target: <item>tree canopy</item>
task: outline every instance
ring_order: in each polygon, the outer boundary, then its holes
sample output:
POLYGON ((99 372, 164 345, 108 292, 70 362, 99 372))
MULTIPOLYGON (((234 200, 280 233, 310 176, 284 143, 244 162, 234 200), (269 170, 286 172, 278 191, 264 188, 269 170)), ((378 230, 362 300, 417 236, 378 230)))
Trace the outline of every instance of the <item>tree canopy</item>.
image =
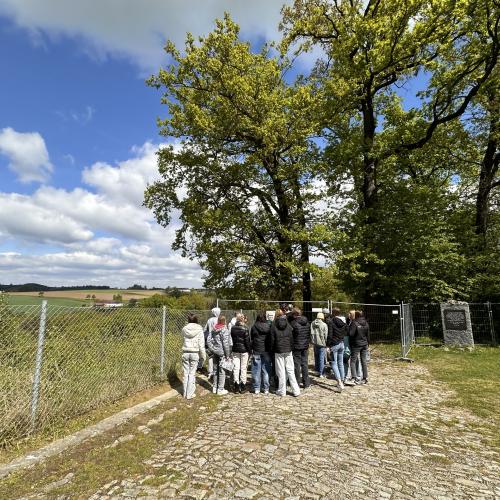
POLYGON ((157 152, 161 180, 147 188, 145 202, 163 226, 179 213, 181 224, 173 247, 199 261, 206 272, 204 285, 236 296, 289 297, 298 289, 305 301, 325 292, 318 280, 334 280, 332 293, 348 293, 354 298, 370 300, 441 300, 449 298, 500 296, 500 278, 495 273, 499 260, 499 128, 498 69, 500 6, 496 0, 429 1, 423 0, 298 0, 283 8, 282 39, 278 45, 265 45, 257 51, 240 36, 238 27, 227 14, 209 35, 196 40, 188 33, 184 49, 166 44, 172 63, 147 82, 161 90, 168 116, 157 121, 161 132, 171 143, 157 152), (317 46, 321 54, 309 74, 300 74, 294 57, 317 46))

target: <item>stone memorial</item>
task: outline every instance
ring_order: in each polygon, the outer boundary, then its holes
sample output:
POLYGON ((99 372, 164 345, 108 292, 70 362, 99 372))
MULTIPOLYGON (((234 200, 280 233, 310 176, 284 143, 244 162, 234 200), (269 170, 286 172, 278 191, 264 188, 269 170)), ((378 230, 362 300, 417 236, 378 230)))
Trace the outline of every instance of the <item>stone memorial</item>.
POLYGON ((446 345, 465 346, 473 346, 474 344, 471 319, 470 316, 469 306, 467 303, 459 302, 442 304, 441 305, 441 311, 443 328, 444 342, 446 345))

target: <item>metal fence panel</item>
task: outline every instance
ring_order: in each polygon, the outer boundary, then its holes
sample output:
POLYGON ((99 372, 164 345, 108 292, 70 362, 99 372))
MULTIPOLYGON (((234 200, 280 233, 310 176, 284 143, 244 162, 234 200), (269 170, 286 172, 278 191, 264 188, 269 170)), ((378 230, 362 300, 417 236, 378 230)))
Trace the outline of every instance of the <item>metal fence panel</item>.
POLYGON ((409 353, 411 349, 415 342, 414 329, 411 306, 410 304, 402 304, 401 308, 402 310, 402 328, 401 335, 402 357, 405 358, 409 353))
POLYGON ((386 343, 401 343, 400 305, 395 304, 391 305, 347 303, 331 301, 331 307, 341 309, 342 315, 346 316, 350 310, 362 310, 370 328, 370 342, 375 343, 379 342, 386 343))

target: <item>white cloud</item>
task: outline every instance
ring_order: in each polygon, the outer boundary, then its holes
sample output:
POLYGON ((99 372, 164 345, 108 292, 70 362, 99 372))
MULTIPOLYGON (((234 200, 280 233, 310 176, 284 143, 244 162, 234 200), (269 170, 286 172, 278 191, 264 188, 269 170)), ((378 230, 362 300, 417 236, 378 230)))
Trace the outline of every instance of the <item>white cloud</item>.
POLYGON ((158 178, 155 153, 157 145, 148 143, 132 149, 133 157, 114 165, 98 162, 83 171, 82 180, 96 192, 81 187, 70 190, 41 185, 31 196, 0 192, 0 260, 1 282, 41 282, 51 285, 89 283, 129 286, 133 283, 141 283, 150 286, 201 286, 201 271, 197 263, 182 257, 172 251, 171 246, 179 222, 176 217, 166 230, 155 223, 152 212, 142 206, 143 193, 148 182, 152 182, 158 178), (22 248, 22 251, 2 251, 2 244, 22 248))
POLYGON ((82 111, 69 110, 69 111, 56 110, 55 114, 65 122, 69 121, 73 121, 82 125, 87 125, 92 120, 94 115, 96 111, 95 108, 87 104, 82 111))
POLYGON ((71 243, 77 241, 85 241, 93 238, 93 233, 87 227, 63 213, 58 211, 39 206, 34 199, 28 196, 12 193, 0 193, 0 232, 10 236, 42 243, 71 243))
POLYGON ((98 2, 84 1, 42 0, 3 0, 0 4, 0 12, 12 18, 17 25, 27 30, 40 45, 41 32, 50 37, 80 37, 83 41, 83 48, 91 56, 100 59, 110 56, 128 58, 145 70, 157 69, 163 60, 164 54, 162 49, 167 38, 179 45, 183 45, 186 32, 192 32, 196 36, 206 34, 213 29, 215 18, 221 18, 226 10, 241 26, 243 36, 260 36, 266 39, 277 39, 281 5, 286 2, 278 0, 254 0, 250 3, 246 0, 213 0, 209 1, 193 0, 148 0, 147 4, 136 0, 102 0, 98 2))
POLYGON ((8 126, 0 131, 0 153, 6 156, 9 160, 8 166, 17 176, 20 181, 25 183, 33 181, 44 182, 48 180, 53 169, 44 140, 40 134, 36 132, 30 132, 26 133, 18 132, 8 126))

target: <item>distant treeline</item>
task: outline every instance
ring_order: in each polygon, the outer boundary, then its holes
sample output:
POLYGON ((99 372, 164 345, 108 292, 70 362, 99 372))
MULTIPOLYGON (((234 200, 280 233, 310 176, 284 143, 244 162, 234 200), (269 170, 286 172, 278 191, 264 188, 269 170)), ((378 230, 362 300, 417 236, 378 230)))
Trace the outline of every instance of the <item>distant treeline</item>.
POLYGON ((9 285, 4 285, 0 284, 0 291, 11 292, 28 292, 53 291, 76 290, 107 290, 111 288, 109 286, 99 285, 68 286, 52 287, 39 284, 35 283, 25 283, 27 284, 9 285))

